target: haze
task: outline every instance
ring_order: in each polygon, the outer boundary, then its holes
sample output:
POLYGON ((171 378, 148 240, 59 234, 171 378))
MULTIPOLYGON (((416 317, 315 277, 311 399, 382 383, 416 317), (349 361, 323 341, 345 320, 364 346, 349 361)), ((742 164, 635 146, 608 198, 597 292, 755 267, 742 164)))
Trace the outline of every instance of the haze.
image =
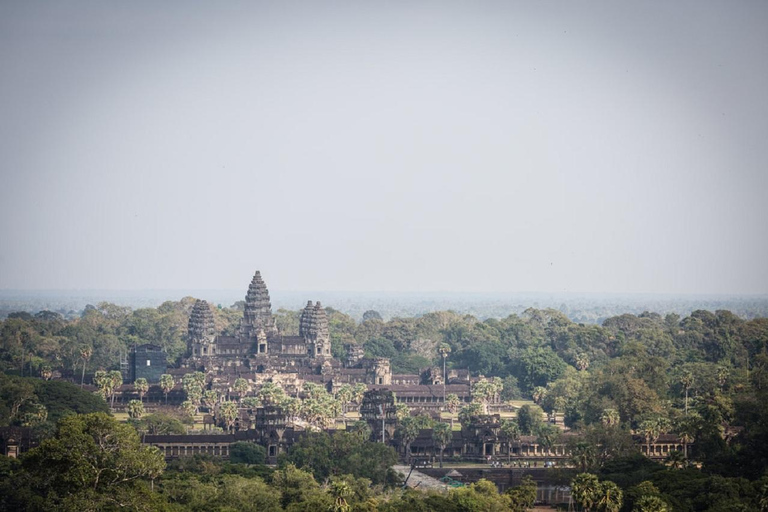
POLYGON ((274 290, 751 294, 768 293, 768 208, 765 196, 768 185, 768 3, 764 2, 87 2, 1 2, 0 14, 0 289, 245 289, 256 268, 274 290))

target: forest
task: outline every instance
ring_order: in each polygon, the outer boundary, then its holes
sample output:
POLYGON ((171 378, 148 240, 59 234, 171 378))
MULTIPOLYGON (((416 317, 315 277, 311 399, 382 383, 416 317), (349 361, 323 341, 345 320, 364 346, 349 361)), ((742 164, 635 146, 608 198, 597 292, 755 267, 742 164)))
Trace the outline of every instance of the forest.
MULTIPOLYGON (((361 322, 327 307, 334 355, 343 359, 346 344, 360 344, 368 356, 390 357, 394 373, 419 373, 446 360, 447 368, 462 369, 501 385, 502 400, 527 399, 536 402, 525 414, 538 407, 583 436, 578 446, 572 446, 572 469, 564 470, 563 481, 582 493, 584 510, 681 510, 685 511, 768 510, 768 318, 743 319, 727 311, 696 310, 689 315, 627 314, 606 318, 601 325, 575 323, 557 309, 529 309, 505 318, 484 320, 448 311, 384 321, 376 311, 366 311, 361 322), (650 440, 665 432, 675 434, 686 443, 685 460, 660 464, 640 457, 631 442, 632 433, 650 440), (618 508, 599 497, 621 494, 618 508)), ((4 510, 15 510, 13 499, 34 503, 20 494, 23 489, 48 489, 50 501, 28 506, 30 510, 72 509, 89 510, 84 502, 101 503, 100 509, 118 508, 119 489, 136 509, 206 510, 249 509, 235 500, 249 494, 265 510, 524 510, 530 505, 523 487, 501 495, 481 482, 442 496, 396 490, 398 483, 386 470, 348 461, 371 459, 369 443, 352 437, 319 438, 309 445, 297 445, 276 470, 260 466, 258 454, 245 465, 204 460, 187 461, 184 472, 156 460, 135 442, 136 429, 110 419, 105 401, 77 387, 100 371, 113 370, 134 344, 153 343, 164 347, 172 363, 184 355, 187 318, 195 299, 187 298, 152 308, 132 309, 105 303, 87 307, 79 318, 68 320, 53 312, 12 313, 0 325, 0 425, 34 425, 44 443, 19 462, 3 459, 0 476, 15 489, 4 502, 4 510), (87 444, 107 428, 128 443, 118 451, 138 466, 109 482, 84 477, 89 471, 113 473, 124 458, 98 461, 110 470, 92 468, 52 475, 51 468, 73 456, 71 439, 87 444), (317 495, 291 499, 287 478, 303 479, 317 495), (59 495, 77 481, 83 492, 59 495), (74 385, 51 378, 55 376, 70 380, 74 385)), ((234 333, 242 314, 242 304, 214 309, 218 333, 234 333)), ((281 333, 297 333, 299 312, 279 310, 276 316, 281 333)), ((517 428, 545 436, 547 428, 518 416, 517 428)), ((395 461, 395 454, 377 453, 376 458, 395 461)))

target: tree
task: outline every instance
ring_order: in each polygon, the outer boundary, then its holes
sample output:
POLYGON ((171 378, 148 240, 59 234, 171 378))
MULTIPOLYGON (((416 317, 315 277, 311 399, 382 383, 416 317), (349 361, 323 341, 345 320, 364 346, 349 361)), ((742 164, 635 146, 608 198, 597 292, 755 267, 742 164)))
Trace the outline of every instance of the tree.
POLYGON ((531 435, 537 431, 543 423, 543 411, 540 406, 526 404, 519 409, 517 415, 517 421, 522 433, 526 435, 531 435))
POLYGON ((83 361, 81 380, 81 384, 80 387, 82 388, 84 384, 84 380, 86 368, 87 363, 90 359, 93 353, 93 349, 87 345, 80 350, 80 354, 83 361))
POLYGON ((198 410, 197 404, 190 400, 186 400, 180 405, 185 414, 191 417, 193 417, 197 414, 198 410))
POLYGON ((517 421, 507 420, 502 420, 501 427, 501 431, 507 438, 508 463, 511 461, 512 447, 512 443, 519 441, 520 437, 520 429, 517 421))
POLYGON ((131 419, 140 419, 144 412, 144 406, 142 401, 138 400, 131 400, 128 405, 128 414, 131 419))
POLYGON ((231 430, 238 416, 238 409, 236 403, 228 401, 222 402, 219 407, 219 411, 223 420, 227 427, 227 431, 231 430))
POLYGON ((170 391, 174 388, 175 384, 174 378, 169 374, 163 374, 160 378, 160 386, 165 396, 165 403, 167 404, 168 395, 170 391))
POLYGON ((420 428, 416 418, 409 416, 398 422, 399 424, 396 430, 396 437, 399 437, 404 448, 405 457, 408 462, 410 462, 411 456, 410 449, 411 443, 415 440, 419 433, 420 428))
POLYGON ((376 320, 381 321, 383 320, 381 314, 378 312, 374 310, 368 310, 363 313, 362 320, 364 322, 372 320, 376 320))
POLYGON ((105 370, 99 370, 95 372, 93 379, 94 384, 99 388, 99 392, 105 400, 111 395, 112 391, 113 382, 109 375, 105 370))
POLYGON ((210 410, 211 412, 219 400, 219 395, 218 391, 214 390, 205 390, 201 398, 201 403, 210 410))
POLYGON ((462 402, 456 394, 451 393, 446 396, 446 407, 451 416, 450 421, 451 429, 453 429, 454 421, 454 416, 459 409, 462 402))
POLYGON ((585 473, 597 464, 597 458, 595 452, 595 447, 590 443, 581 441, 583 442, 578 442, 570 448, 571 462, 577 469, 583 473, 585 473))
POLYGON ((685 401, 684 409, 686 417, 688 414, 688 399, 689 391, 692 386, 694 382, 694 378, 692 372, 689 370, 684 370, 680 376, 679 380, 684 389, 685 401))
POLYGON ((596 501, 597 510, 601 512, 619 512, 623 503, 623 494, 621 489, 613 482, 609 481, 605 481, 599 484, 597 500, 596 501))
POLYGON ((182 385, 188 400, 194 402, 196 405, 199 404, 203 396, 205 385, 205 375, 201 372, 192 372, 184 375, 182 379, 182 385))
POLYGON ((530 475, 524 475, 519 485, 507 491, 507 495, 510 499, 511 503, 511 510, 514 512, 525 512, 533 507, 536 499, 537 484, 533 480, 530 475))
POLYGON ((439 457, 439 465, 441 469, 443 466, 443 458, 445 447, 452 441, 452 427, 446 423, 439 422, 434 425, 432 431, 434 443, 440 448, 439 457))
POLYGON ((300 467, 310 468, 316 479, 322 481, 332 475, 351 474, 358 478, 368 478, 375 484, 392 484, 390 468, 397 462, 397 454, 392 448, 381 443, 370 442, 356 434, 338 431, 332 434, 324 432, 313 432, 309 433, 293 444, 288 453, 280 458, 282 463, 291 463, 300 467))
POLYGON ((111 401, 110 406, 114 409, 114 401, 115 395, 118 389, 122 386, 123 382, 122 373, 117 370, 113 370, 108 373, 108 377, 111 381, 111 385, 110 390, 111 401))
POLYGON ((571 484, 571 492, 574 499, 583 509, 589 511, 599 498, 601 488, 597 476, 589 473, 579 473, 573 480, 571 484))
POLYGON ((620 422, 620 418, 619 414, 617 410, 612 408, 608 408, 610 409, 605 409, 601 417, 601 422, 606 426, 618 426, 620 422))
POLYGON ((471 391, 473 399, 482 405, 483 410, 483 414, 488 414, 488 406, 490 403, 498 401, 500 395, 503 388, 503 384, 500 378, 496 377, 492 379, 481 379, 474 384, 471 391))
POLYGON ((659 496, 651 495, 640 496, 631 512, 671 512, 671 510, 665 501, 662 500, 659 496))
POLYGON ((680 451, 671 451, 665 460, 665 464, 671 469, 683 469, 686 465, 686 458, 684 453, 680 451))
POLYGON ((163 457, 156 448, 142 446, 134 429, 103 413, 95 413, 86 415, 68 416, 61 420, 55 437, 43 441, 38 448, 32 450, 23 458, 23 467, 32 479, 32 484, 45 500, 44 509, 69 509, 78 502, 81 510, 96 510, 124 506, 135 508, 130 502, 139 490, 136 483, 143 480, 154 480, 163 472, 165 465, 163 457))
POLYGON ((236 442, 231 445, 230 450, 230 462, 234 464, 238 463, 243 464, 264 464, 266 460, 266 451, 264 447, 252 442, 236 442))
POLYGON ((149 389, 149 385, 146 379, 142 377, 135 380, 133 386, 136 391, 139 395, 141 401, 143 401, 143 398, 149 389))
POLYGON ((483 414, 483 410, 482 405, 476 402, 471 403, 466 405, 460 410, 458 417, 463 428, 469 425, 473 417, 479 416, 483 414))
POLYGON ((138 431, 151 435, 186 434, 186 427, 177 417, 163 412, 158 412, 150 414, 144 415, 137 422, 132 422, 138 431))
POLYGON ((336 398, 341 404, 342 415, 346 426, 346 420, 347 406, 352 400, 354 392, 352 386, 348 384, 344 384, 337 390, 336 394, 336 398))
POLYGON ((241 402, 243 397, 247 393, 250 388, 247 380, 243 378, 237 378, 233 384, 233 390, 238 393, 238 402, 241 402))
POLYGON ((351 508, 347 501, 347 500, 353 493, 349 485, 345 480, 339 479, 334 479, 331 483, 329 491, 334 500, 334 503, 332 508, 332 512, 350 512, 351 508))

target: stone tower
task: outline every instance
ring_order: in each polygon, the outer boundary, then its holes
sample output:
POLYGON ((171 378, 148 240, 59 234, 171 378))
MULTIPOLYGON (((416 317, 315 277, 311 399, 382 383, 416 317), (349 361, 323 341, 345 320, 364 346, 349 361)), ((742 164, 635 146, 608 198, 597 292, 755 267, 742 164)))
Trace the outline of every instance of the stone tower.
POLYGON ((208 303, 203 300, 197 300, 194 305, 191 312, 188 324, 188 351, 194 357, 213 355, 213 344, 215 337, 215 327, 213 313, 208 303))
POLYGON ((277 330, 274 317, 272 315, 269 293, 265 284, 261 277, 260 272, 256 271, 254 276, 249 286, 245 301, 244 315, 241 324, 241 332, 244 337, 253 338, 262 330, 267 336, 276 334, 277 330))
POLYGON ((308 301, 300 316, 299 335, 305 339, 311 357, 331 357, 331 347, 329 331, 329 323, 325 311, 319 301, 313 306, 312 301, 308 301))

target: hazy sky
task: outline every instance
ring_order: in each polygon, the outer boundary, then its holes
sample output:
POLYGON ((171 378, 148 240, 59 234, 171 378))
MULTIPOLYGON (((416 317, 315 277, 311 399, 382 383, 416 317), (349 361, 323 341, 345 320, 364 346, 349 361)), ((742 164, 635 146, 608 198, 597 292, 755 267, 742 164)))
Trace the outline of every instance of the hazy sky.
POLYGON ((704 293, 767 293, 768 282, 768 2, 616 2, 276 1, 272 2, 0 1, 0 288, 245 289, 255 269, 277 290, 502 291, 704 293))

